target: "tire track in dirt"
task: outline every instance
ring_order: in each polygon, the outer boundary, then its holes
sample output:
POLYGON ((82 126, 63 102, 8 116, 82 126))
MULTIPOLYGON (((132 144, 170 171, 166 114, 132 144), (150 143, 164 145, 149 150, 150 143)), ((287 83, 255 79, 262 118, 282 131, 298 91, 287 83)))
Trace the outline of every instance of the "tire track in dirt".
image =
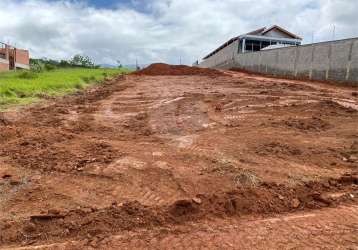
MULTIPOLYGON (((123 176, 126 176, 126 182, 119 182, 117 187, 114 188, 111 195, 121 200, 135 200, 147 206, 157 206, 168 205, 174 202, 182 196, 182 191, 180 191, 180 187, 173 178, 173 177, 167 174, 168 180, 155 184, 148 182, 142 183, 137 179, 141 180, 148 176, 148 172, 154 169, 143 161, 137 158, 131 157, 124 157, 109 165, 109 167, 103 171, 105 171, 105 176, 112 176, 117 175, 119 179, 123 176)), ((154 174, 162 173, 161 174, 167 173, 168 170, 164 169, 155 169, 154 174)))
POLYGON ((169 230, 164 228, 160 228, 152 231, 143 231, 136 233, 124 233, 120 235, 110 236, 101 240, 94 245, 93 241, 85 242, 78 242, 74 241, 66 243, 62 243, 37 246, 6 248, 2 248, 2 250, 61 249, 72 249, 76 248, 87 249, 93 249, 92 247, 100 249, 191 249, 293 249, 358 249, 358 206, 342 206, 335 208, 328 208, 310 212, 303 212, 263 219, 256 219, 244 218, 230 221, 224 220, 214 220, 203 222, 199 224, 194 223, 183 226, 178 226, 169 230))
POLYGON ((276 218, 267 219, 252 221, 240 221, 236 224, 222 226, 213 224, 207 224, 205 228, 193 228, 189 230, 184 229, 183 232, 174 233, 149 239, 151 237, 135 237, 127 242, 122 238, 116 246, 115 239, 111 244, 123 249, 229 249, 300 249, 304 248, 317 249, 325 248, 323 249, 357 249, 358 241, 358 206, 352 207, 344 207, 325 209, 316 212, 284 216, 276 218))
POLYGON ((132 197, 131 200, 136 200, 142 204, 144 205, 151 206, 162 206, 170 204, 177 200, 179 196, 177 192, 171 191, 166 190, 166 194, 164 195, 160 190, 156 191, 154 191, 147 187, 143 187, 138 185, 133 185, 124 191, 123 188, 118 188, 114 190, 115 197, 116 196, 127 197, 132 197))
MULTIPOLYGON (((339 88, 326 92, 310 88, 303 83, 293 85, 283 81, 241 77, 165 76, 136 76, 130 75, 83 94, 78 94, 48 108, 39 106, 30 109, 23 121, 0 124, 1 153, 20 171, 24 167, 51 173, 53 178, 33 179, 37 186, 27 186, 26 192, 17 192, 7 204, 21 220, 0 222, 0 239, 4 245, 41 244, 68 241, 64 249, 80 249, 92 247, 102 249, 234 249, 240 247, 244 249, 290 248, 304 248, 319 246, 336 249, 351 247, 357 241, 352 236, 357 227, 351 223, 357 220, 356 207, 342 207, 338 209, 307 211, 338 204, 356 204, 357 191, 355 171, 358 162, 356 128, 357 112, 335 101, 345 99, 356 106, 357 99, 339 88), (32 216, 52 215, 53 210, 66 217, 30 224, 32 216), (253 216, 268 216, 268 214, 281 213, 278 217, 263 220, 253 216), (21 234, 26 228, 34 238, 28 239, 21 234), (259 185, 250 185, 256 183, 254 176, 260 177, 259 185), (301 209, 306 211, 302 214, 294 212, 301 209), (292 154, 299 148, 303 153, 292 154), (28 203, 29 193, 34 200, 28 203), (284 212, 293 212, 288 217, 284 212), (70 173, 63 179, 64 173, 70 173)), ((5 177, 1 182, 7 184, 9 180, 5 177)), ((57 248, 52 244, 48 249, 57 248)))

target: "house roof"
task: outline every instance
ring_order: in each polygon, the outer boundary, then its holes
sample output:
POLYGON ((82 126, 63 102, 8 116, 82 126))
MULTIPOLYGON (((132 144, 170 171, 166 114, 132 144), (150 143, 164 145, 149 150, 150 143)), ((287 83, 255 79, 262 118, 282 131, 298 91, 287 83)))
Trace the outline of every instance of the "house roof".
POLYGON ((274 25, 268 28, 264 27, 258 29, 232 38, 226 42, 209 54, 202 59, 206 59, 215 54, 219 51, 232 43, 241 37, 247 35, 252 35, 263 36, 270 31, 276 29, 290 37, 290 38, 295 39, 302 40, 302 38, 292 33, 277 25, 274 25))
POLYGON ((262 36, 263 35, 274 29, 276 29, 289 36, 293 38, 293 39, 297 39, 302 40, 302 38, 292 33, 281 27, 277 25, 274 25, 272 26, 267 29, 266 29, 262 32, 262 36))
POLYGON ((261 32, 264 32, 266 28, 267 27, 262 27, 262 28, 249 32, 244 35, 258 35, 263 33, 261 32))

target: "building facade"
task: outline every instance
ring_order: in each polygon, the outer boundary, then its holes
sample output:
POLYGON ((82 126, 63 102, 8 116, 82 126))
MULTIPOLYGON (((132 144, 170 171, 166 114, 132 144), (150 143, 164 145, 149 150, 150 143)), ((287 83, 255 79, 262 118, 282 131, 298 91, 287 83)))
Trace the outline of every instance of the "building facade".
POLYGON ((276 25, 275 25, 268 28, 264 27, 242 35, 232 38, 216 49, 203 58, 200 64, 204 66, 209 63, 211 65, 217 61, 221 59, 219 58, 225 57, 226 60, 231 57, 234 58, 237 54, 241 54, 250 52, 254 52, 277 47, 292 46, 296 46, 301 44, 302 38, 276 25))
POLYGON ((206 68, 227 69, 237 69, 288 78, 327 81, 358 86, 358 37, 352 38, 301 45, 301 38, 286 31, 276 25, 268 29, 261 29, 233 38, 204 58, 197 66, 206 68))
POLYGON ((2 43, 0 41, 0 71, 4 71, 20 69, 28 69, 30 68, 29 63, 30 58, 29 55, 29 51, 27 50, 19 49, 12 46, 8 44, 2 43))

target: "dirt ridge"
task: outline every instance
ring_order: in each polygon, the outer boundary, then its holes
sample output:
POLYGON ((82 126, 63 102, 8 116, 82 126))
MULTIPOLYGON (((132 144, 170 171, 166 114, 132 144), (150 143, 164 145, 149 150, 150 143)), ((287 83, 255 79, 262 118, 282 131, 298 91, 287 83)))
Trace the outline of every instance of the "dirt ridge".
POLYGON ((135 72, 132 74, 137 75, 158 76, 162 75, 175 76, 194 75, 205 76, 217 77, 226 75, 222 72, 214 69, 201 68, 197 67, 191 67, 184 65, 170 65, 162 63, 154 63, 156 64, 152 64, 145 68, 135 72))
POLYGON ((3 232, 0 236, 0 245, 10 245, 16 243, 27 244, 36 242, 36 244, 48 242, 48 239, 55 240, 77 240, 83 238, 103 237, 126 230, 133 230, 137 228, 148 228, 159 226, 173 225, 215 217, 254 215, 267 215, 327 207, 334 207, 341 203, 353 203, 354 197, 358 197, 358 191, 351 185, 358 185, 358 175, 347 174, 338 179, 332 179, 324 183, 316 183, 312 182, 289 191, 285 186, 272 183, 263 183, 260 187, 252 188, 243 188, 220 194, 200 194, 192 199, 178 200, 171 205, 160 207, 153 207, 145 206, 136 201, 118 204, 114 203, 109 207, 99 209, 92 207, 84 207, 69 211, 49 210, 45 214, 33 215, 28 219, 17 221, 0 221, 0 228, 3 232), (333 194, 338 192, 339 196, 333 194))

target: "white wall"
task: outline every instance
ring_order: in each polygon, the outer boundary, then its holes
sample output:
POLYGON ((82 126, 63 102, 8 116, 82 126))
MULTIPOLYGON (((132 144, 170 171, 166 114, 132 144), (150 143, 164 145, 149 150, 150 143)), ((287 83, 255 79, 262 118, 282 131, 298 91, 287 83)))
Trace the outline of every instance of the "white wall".
POLYGON ((214 55, 205 60, 199 64, 199 66, 204 67, 226 68, 231 65, 238 53, 238 41, 234 41, 233 43, 226 47, 221 50, 214 55))
POLYGON ((238 43, 227 47, 222 51, 199 64, 202 67, 207 67, 227 69, 234 68, 239 68, 251 71, 276 75, 317 80, 326 80, 346 82, 354 82, 358 84, 358 38, 350 39, 299 46, 282 48, 250 53, 238 54, 237 49, 238 43))

